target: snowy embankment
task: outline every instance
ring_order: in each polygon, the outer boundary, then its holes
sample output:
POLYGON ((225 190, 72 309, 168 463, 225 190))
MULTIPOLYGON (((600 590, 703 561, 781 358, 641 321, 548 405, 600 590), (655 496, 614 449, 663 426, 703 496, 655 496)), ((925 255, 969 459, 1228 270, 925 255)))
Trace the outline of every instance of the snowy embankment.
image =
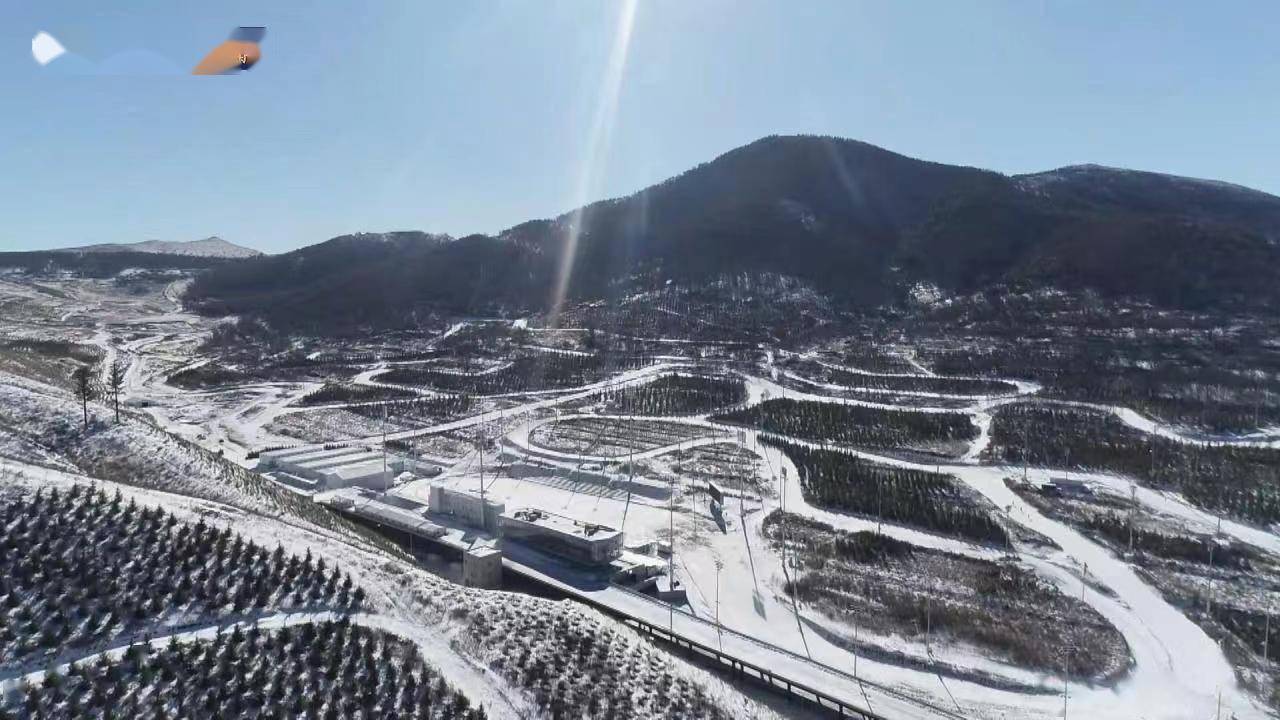
POLYGON ((655 422, 712 427, 709 423, 686 423, 663 417, 605 414, 585 414, 575 413, 523 422, 504 436, 505 442, 527 455, 553 460, 604 463, 649 459, 681 450, 728 442, 730 438, 727 432, 706 437, 692 438, 641 451, 614 455, 592 455, 588 447, 586 453, 556 450, 533 443, 529 436, 535 429, 543 425, 576 420, 655 422))
MULTIPOLYGON (((783 399, 859 406, 882 410, 905 411, 935 414, 974 414, 971 408, 958 408, 919 406, 906 407, 898 404, 882 403, 852 398, 831 396, 816 393, 799 391, 785 387, 773 381, 742 371, 734 371, 748 383, 748 406, 771 399, 783 399)), ((975 396, 975 401, 981 400, 975 396)))
POLYGON ((913 354, 899 353, 898 356, 917 368, 918 372, 897 372, 871 371, 856 367, 833 363, 820 359, 818 351, 810 351, 802 353, 778 349, 777 354, 815 362, 830 369, 872 377, 898 378, 943 377, 952 379, 985 381, 996 380, 1010 383, 1018 386, 1020 394, 1029 394, 1038 391, 1040 386, 1033 382, 1010 379, 955 375, 939 376, 918 362, 913 354))
MULTIPOLYGON (((388 371, 388 364, 380 362, 371 367, 364 370, 354 376, 351 382, 355 385, 406 391, 425 397, 438 396, 439 394, 425 389, 406 385, 399 385, 376 381, 374 377, 388 371)), ((335 406, 341 407, 342 403, 335 406)))
MULTIPOLYGON (((1010 397, 1010 395, 993 395, 946 393, 916 390, 900 390, 887 388, 859 387, 819 381, 808 378, 789 370, 779 369, 778 374, 791 380, 819 390, 824 390, 836 393, 861 393, 866 394, 918 398, 922 401, 929 400, 956 400, 969 401, 976 404, 1004 397, 1010 397)), ((892 407, 906 409, 914 409, 916 407, 899 404, 892 407)))

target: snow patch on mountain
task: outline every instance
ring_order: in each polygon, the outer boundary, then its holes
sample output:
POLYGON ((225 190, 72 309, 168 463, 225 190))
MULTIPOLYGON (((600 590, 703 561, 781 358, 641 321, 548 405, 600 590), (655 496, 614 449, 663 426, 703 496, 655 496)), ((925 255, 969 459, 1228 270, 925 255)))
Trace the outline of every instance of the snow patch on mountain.
POLYGON ((1146 178, 1189 188, 1208 187, 1266 196, 1266 193, 1233 183, 1217 180, 1196 178, 1156 172, 1121 168, 1091 163, 1066 166, 1043 172, 1013 176, 1020 189, 1032 192, 1043 189, 1058 183, 1087 178, 1103 181, 1108 177, 1119 178, 1124 177, 1136 179, 1146 178))
POLYGON ((135 243, 110 243, 62 249, 66 252, 95 253, 132 252, 198 257, 239 258, 255 257, 264 254, 259 251, 231 243, 215 235, 207 238, 190 241, 171 241, 151 240, 135 243))

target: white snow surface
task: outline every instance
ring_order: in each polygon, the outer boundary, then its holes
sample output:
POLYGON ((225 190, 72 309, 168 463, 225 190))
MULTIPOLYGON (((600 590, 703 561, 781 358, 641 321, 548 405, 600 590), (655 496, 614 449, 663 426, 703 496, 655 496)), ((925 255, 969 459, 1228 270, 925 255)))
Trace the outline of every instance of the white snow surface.
MULTIPOLYGON (((765 515, 785 498, 787 510, 851 531, 875 529, 874 520, 808 506, 801 494, 796 470, 780 451, 760 445, 756 432, 746 431, 742 442, 766 461, 773 490, 759 498, 729 499, 729 533, 707 533, 692 545, 686 534, 702 510, 676 497, 683 528, 678 527, 677 574, 690 590, 692 616, 672 612, 643 597, 608 596, 660 621, 668 617, 678 631, 710 644, 727 641, 748 659, 766 664, 784 656, 802 680, 868 699, 873 709, 895 719, 955 716, 982 719, 1034 720, 1063 717, 1062 680, 1012 667, 965 648, 933 649, 942 661, 1044 688, 1043 695, 999 689, 908 667, 858 657, 803 630, 798 617, 820 624, 831 622, 781 593, 785 574, 780 557, 765 543, 759 529, 765 515), (806 657, 866 680, 864 684, 796 659, 806 657), (716 561, 723 562, 721 594, 715 589, 716 561), (711 622, 718 594, 721 632, 711 622)), ((969 413, 981 431, 962 459, 939 467, 861 452, 855 454, 886 464, 950 473, 1006 511, 1008 519, 1054 540, 1063 550, 1018 548, 1022 562, 1065 592, 1079 597, 1085 564, 1090 582, 1109 589, 1113 596, 1088 588, 1083 599, 1119 629, 1132 650, 1133 664, 1128 674, 1110 687, 1068 683, 1069 716, 1103 720, 1213 718, 1221 695, 1221 717, 1272 718, 1261 704, 1240 688, 1220 647, 1122 560, 1068 526, 1043 516, 1006 487, 1003 478, 1022 475, 1022 468, 982 466, 979 458, 990 437, 991 411, 1003 403, 1040 400, 1036 384, 1009 379, 1019 386, 1014 397, 975 397, 973 407, 935 411, 969 413)), ((163 385, 163 376, 177 364, 199 362, 182 343, 207 331, 202 320, 180 312, 148 315, 149 327, 127 339, 108 326, 76 335, 129 362, 128 395, 165 429, 240 460, 244 449, 274 440, 262 428, 309 388, 295 383, 259 383, 229 391, 187 393, 163 385)), ((451 626, 430 619, 406 588, 415 583, 436 589, 443 581, 332 533, 247 512, 238 495, 202 499, 125 487, 126 493, 184 514, 219 518, 260 543, 312 550, 350 570, 370 595, 376 616, 402 626, 456 686, 494 702, 508 718, 523 716, 522 694, 481 669, 450 644, 451 626)), ((633 497, 627 502, 592 487, 567 486, 552 478, 488 479, 487 489, 512 503, 534 504, 616 525, 626 516, 628 537, 664 537, 670 516, 666 501, 633 497)), ((642 384, 688 364, 672 360, 589 385, 541 394, 516 394, 515 406, 389 436, 409 438, 517 418, 503 439, 503 450, 539 461, 552 472, 582 464, 584 457, 532 447, 527 440, 539 413, 621 384, 642 384)), ((1 423, 48 422, 56 416, 74 417, 78 409, 60 391, 9 376, 0 376, 1 423)), ((41 483, 86 481, 53 453, 31 459, 34 449, 0 431, 0 451, 2 467, 41 483), (35 468, 26 458, 60 469, 35 468)), ((1138 487, 1136 500, 1193 528, 1213 529, 1218 520, 1177 495, 1138 487)), ((985 559, 999 553, 994 549, 885 522, 884 533, 923 546, 985 559)), ((750 403, 781 397, 902 409, 897 406, 797 392, 744 372, 750 403)), ((1155 422, 1125 407, 1089 406, 1112 413, 1134 429, 1183 442, 1203 442, 1205 438, 1155 422)), ((1280 555, 1280 534, 1241 523, 1222 521, 1223 534, 1280 555)), ((55 301, 21 283, 5 281, 0 288, 29 302, 53 302, 65 321, 84 309, 55 301)), ((1130 480, 1105 473, 1073 473, 1106 492, 1128 497, 1130 480)), ((159 435, 143 444, 126 436, 104 452, 173 452, 159 435)), ((446 586, 474 603, 510 601, 514 596, 446 586)), ((872 642, 913 656, 926 650, 901 638, 871 638, 872 642)), ((1280 446, 1280 434, 1214 440, 1244 445, 1280 446)), ((444 478, 461 486, 475 481, 471 470, 459 462, 444 478)), ((661 464, 677 445, 635 454, 638 462, 661 464)), ((674 661, 680 672, 715 686, 706 674, 674 661)), ((1044 481, 1062 471, 1032 467, 1031 480, 1044 481)), ((720 427, 704 418, 661 418, 665 421, 720 427)), ((95 405, 90 412, 106 419, 106 407, 95 405)), ((738 692, 721 688, 724 698, 742 698, 738 692)), ((714 442, 738 442, 734 431, 714 442)), ((904 353, 923 376, 929 370, 904 353)), ((616 457, 590 457, 591 462, 617 461, 616 457)), ((466 326, 457 322, 445 336, 466 326)))

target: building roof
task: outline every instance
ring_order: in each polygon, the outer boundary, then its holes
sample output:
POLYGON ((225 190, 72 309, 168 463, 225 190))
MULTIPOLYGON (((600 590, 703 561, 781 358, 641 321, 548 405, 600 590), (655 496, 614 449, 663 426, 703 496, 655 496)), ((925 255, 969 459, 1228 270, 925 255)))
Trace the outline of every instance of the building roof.
POLYGON ((340 479, 346 481, 355 480, 378 475, 384 471, 382 460, 378 459, 338 467, 321 471, 326 478, 340 479))
POLYGON ((320 470, 338 466, 358 463, 381 458, 379 453, 361 449, 357 452, 353 452, 341 455, 311 459, 304 462, 297 462, 290 460, 283 461, 282 464, 309 470, 320 470))
POLYGON ((365 448, 356 446, 350 446, 326 450, 319 448, 313 448, 307 452, 280 457, 273 457, 272 460, 278 464, 285 465, 299 465, 322 460, 368 452, 365 448))
POLYGON ((547 528, 563 534, 569 534, 595 541, 616 537, 622 534, 618 530, 602 525, 576 519, 537 508, 529 508, 525 507, 503 513, 502 517, 547 528))

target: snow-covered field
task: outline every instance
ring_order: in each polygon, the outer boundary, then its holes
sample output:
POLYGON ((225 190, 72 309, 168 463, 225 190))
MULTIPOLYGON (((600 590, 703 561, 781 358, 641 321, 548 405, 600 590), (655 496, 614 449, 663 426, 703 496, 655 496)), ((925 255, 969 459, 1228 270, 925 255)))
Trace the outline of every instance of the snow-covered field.
MULTIPOLYGON (((0 453, 6 483, 21 487, 89 481, 84 469, 167 468, 149 489, 125 485, 125 493, 183 516, 223 522, 263 545, 307 549, 351 568, 375 605, 359 620, 413 640, 452 683, 502 718, 535 713, 528 691, 489 669, 495 650, 474 644, 471 624, 452 610, 469 606, 494 615, 513 603, 545 618, 567 617, 616 632, 630 652, 659 662, 705 690, 735 716, 771 717, 773 711, 721 680, 653 648, 623 627, 575 604, 458 588, 415 567, 375 543, 291 513, 287 505, 264 507, 264 494, 227 482, 229 462, 251 467, 251 450, 308 440, 404 441, 455 460, 439 481, 460 488, 478 489, 511 507, 537 507, 623 529, 628 540, 671 540, 675 575, 688 594, 688 604, 676 609, 608 587, 598 598, 701 642, 730 648, 747 661, 784 664, 796 679, 829 689, 889 718, 953 717, 1032 720, 1068 716, 1108 719, 1275 718, 1261 697, 1242 688, 1224 649, 1174 605, 1130 562, 1069 524, 1050 517, 1008 487, 1005 478, 1022 477, 1025 469, 982 464, 994 407, 1035 397, 1038 385, 1010 377, 1015 394, 912 393, 927 412, 967 414, 980 432, 957 461, 924 462, 846 449, 886 465, 951 474, 1001 510, 1001 520, 1050 541, 993 547, 812 505, 804 499, 799 471, 783 451, 762 444, 756 431, 719 425, 706 417, 662 418, 662 424, 689 430, 659 443, 652 418, 556 413, 617 386, 645 383, 696 362, 674 359, 576 388, 502 398, 503 404, 429 426, 384 424, 336 407, 298 408, 296 400, 319 385, 305 382, 257 382, 193 392, 163 382, 175 370, 209 360, 195 350, 213 323, 180 311, 175 286, 141 298, 122 298, 104 284, 67 281, 50 292, 7 278, 0 283, 7 333, 20 338, 41 335, 97 347, 129 364, 121 403, 134 415, 130 429, 113 428, 105 404, 90 405, 95 425, 84 446, 71 450, 80 408, 62 389, 10 375, 0 375, 0 453), (781 555, 764 537, 764 519, 779 508, 848 532, 877 532, 919 546, 985 560, 1009 559, 1069 597, 1080 598, 1124 636, 1132 661, 1117 680, 1094 685, 1050 671, 1032 670, 968 645, 920 634, 879 634, 863 629, 855 650, 833 638, 859 632, 786 592, 798 563, 781 555), (735 445, 755 457, 756 489, 729 495, 720 513, 712 512, 704 484, 675 468, 677 455, 696 447, 735 445), (556 423, 582 421, 583 433, 555 432, 556 423), (495 441, 479 452, 470 441, 477 433, 495 441), (122 463, 120 457, 145 453, 150 463, 122 463), (587 463, 597 479, 572 478, 587 463)), ((801 392, 778 382, 789 370, 772 365, 772 350, 763 366, 733 369, 746 381, 749 405, 771 398, 824 401, 900 411, 903 405, 843 395, 849 388, 806 381, 801 392)), ((1138 486, 1132 498, 1152 512, 1178 518, 1183 531, 1217 532, 1220 520, 1176 495, 1138 486)), ((1272 530, 1225 519, 1221 534, 1280 558, 1280 537, 1272 530)), ((1101 406, 1135 429, 1179 442, 1203 440, 1120 407, 1101 406)), ((910 371, 875 372, 839 364, 840 371, 886 377, 934 377, 906 347, 894 353, 910 371)), ((1131 480, 1101 473, 1072 473, 1103 491, 1129 498, 1131 480)), ((1061 476, 1062 469, 1029 468, 1026 478, 1040 484, 1061 476)), ((351 381, 371 385, 386 364, 373 361, 351 381)), ((425 501, 428 483, 418 480, 396 491, 425 501)), ((1229 440, 1242 445, 1276 447, 1279 441, 1264 436, 1229 440)), ((496 371, 503 363, 489 361, 477 371, 496 371)), ((442 337, 467 327, 457 322, 442 337)))

